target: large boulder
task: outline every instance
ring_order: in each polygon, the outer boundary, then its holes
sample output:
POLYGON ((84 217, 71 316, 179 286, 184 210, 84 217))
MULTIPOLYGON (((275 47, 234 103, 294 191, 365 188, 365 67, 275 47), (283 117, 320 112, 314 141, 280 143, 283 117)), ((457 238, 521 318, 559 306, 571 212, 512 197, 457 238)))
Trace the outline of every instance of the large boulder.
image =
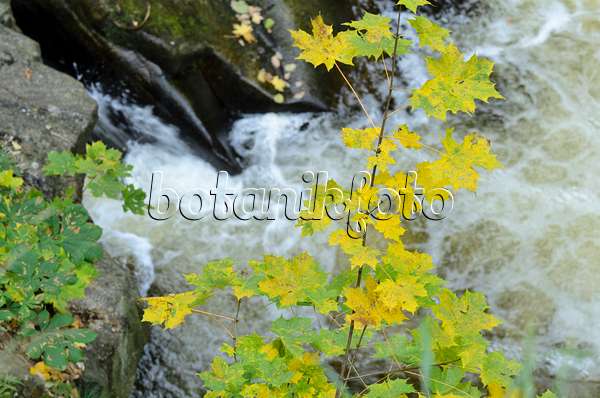
POLYGON ((81 150, 97 120, 96 105, 78 81, 43 64, 38 44, 27 37, 0 24, 0 103, 0 142, 4 148, 12 153, 17 162, 18 168, 24 171, 27 181, 36 186, 49 195, 57 194, 63 187, 56 178, 50 179, 42 175, 42 168, 46 160, 48 152, 52 150, 81 150))
POLYGON ((270 32, 261 24, 253 24, 255 43, 248 43, 233 36, 233 25, 239 22, 229 0, 13 0, 17 22, 26 33, 51 46, 67 42, 78 47, 97 63, 102 63, 117 71, 113 78, 124 80, 135 92, 157 106, 185 131, 193 134, 233 168, 236 162, 223 136, 236 114, 250 112, 324 110, 336 104, 335 96, 342 83, 340 77, 295 60, 297 52, 292 46, 289 29, 310 28, 310 18, 321 13, 326 20, 336 23, 352 18, 355 0, 324 2, 318 0, 246 1, 261 8, 262 17, 272 19, 275 23, 270 32), (276 89, 264 79, 262 71, 288 79, 288 85, 283 94, 283 105, 276 89))
MULTIPOLYGON (((0 145, 14 157, 28 184, 38 187, 50 197, 57 194, 70 185, 81 186, 81 181, 76 179, 49 179, 43 176, 42 167, 50 150, 80 151, 88 139, 97 119, 95 102, 88 96, 82 84, 69 76, 52 69, 42 63, 40 49, 36 42, 0 24, 0 124, 0 145)), ((114 261, 106 253, 103 259, 96 264, 100 275, 88 286, 86 299, 73 303, 72 310, 84 320, 86 325, 98 333, 98 338, 87 348, 87 370, 83 375, 83 383, 100 387, 102 397, 127 398, 132 390, 138 361, 148 336, 140 321, 141 315, 138 306, 138 290, 129 267, 114 261)), ((24 356, 24 340, 15 339, 7 340, 7 336, 0 335, 0 381, 7 375, 21 379, 23 391, 20 396, 33 397, 41 396, 43 390, 40 381, 29 375, 30 362, 24 356)), ((5 1, 0 0, 0 10, 5 1)))

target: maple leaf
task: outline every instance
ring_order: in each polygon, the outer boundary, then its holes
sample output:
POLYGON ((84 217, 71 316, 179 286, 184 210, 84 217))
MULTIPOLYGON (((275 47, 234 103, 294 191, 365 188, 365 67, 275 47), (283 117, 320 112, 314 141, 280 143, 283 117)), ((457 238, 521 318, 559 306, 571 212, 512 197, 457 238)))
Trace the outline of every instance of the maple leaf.
POLYGON ((179 294, 173 294, 161 297, 150 297, 142 299, 149 305, 144 311, 143 321, 158 325, 163 325, 167 329, 171 329, 175 328, 184 322, 186 316, 192 313, 193 308, 199 304, 199 298, 195 292, 192 291, 179 294))
POLYGON ((250 43, 256 43, 256 38, 253 33, 253 28, 250 22, 243 22, 242 23, 233 25, 233 35, 237 38, 242 38, 245 42, 250 43))
POLYGON ((410 100, 411 106, 415 108, 423 109, 427 115, 432 116, 441 120, 446 120, 447 112, 457 113, 461 111, 471 113, 475 111, 476 107, 475 100, 477 99, 486 102, 491 98, 504 98, 495 90, 495 84, 489 80, 493 70, 494 62, 474 56, 465 61, 464 56, 456 46, 449 45, 442 49, 440 58, 427 57, 427 68, 432 78, 420 88, 415 90, 410 100))
POLYGON ((361 239, 352 239, 344 230, 337 230, 330 236, 329 243, 331 245, 339 245, 342 250, 350 257, 351 269, 358 268, 364 266, 377 267, 379 252, 377 249, 363 245, 361 239))
POLYGON ((352 65, 352 54, 348 47, 347 41, 337 36, 333 36, 333 30, 332 26, 324 24, 323 17, 319 15, 311 21, 312 25, 312 35, 302 30, 290 31, 295 45, 301 52, 298 58, 306 61, 312 64, 316 67, 324 63, 327 70, 331 70, 337 61, 346 64, 352 65))
POLYGON ((409 21, 411 25, 416 31, 419 38, 419 43, 422 48, 427 46, 436 51, 442 51, 446 46, 446 41, 450 34, 450 31, 429 20, 427 17, 417 16, 416 18, 409 21))
POLYGON ((377 138, 380 132, 380 128, 352 129, 354 128, 342 128, 342 138, 345 145, 350 148, 359 149, 374 150, 374 142, 377 138))
POLYGON ((419 306, 417 299, 420 297, 427 297, 427 292, 422 284, 421 285, 416 277, 412 276, 404 276, 396 281, 388 279, 380 283, 376 289, 382 304, 390 310, 394 310, 399 308, 414 314, 419 306))
POLYGON ((389 166, 395 164, 396 162, 392 154, 397 148, 396 142, 388 137, 387 137, 382 140, 381 145, 380 145, 376 154, 368 158, 368 168, 371 169, 376 165, 379 171, 387 171, 389 166))
POLYGON ((451 291, 445 288, 439 296, 439 305, 433 307, 433 313, 438 319, 442 321, 442 327, 450 337, 465 336, 476 334, 483 330, 490 330, 497 326, 500 322, 493 316, 487 313, 488 306, 485 297, 480 293, 466 292, 459 298, 451 291))
POLYGON ((322 291, 327 282, 327 275, 310 255, 302 253, 289 260, 276 256, 265 256, 262 262, 251 262, 250 265, 261 278, 258 284, 259 289, 270 298, 276 299, 281 307, 288 307, 296 305, 300 302, 310 302, 319 310, 325 313, 338 308, 336 302, 322 291))
POLYGON ((403 5, 408 9, 414 13, 416 13, 418 7, 432 4, 427 0, 398 0, 397 5, 403 5))
POLYGON ((416 392, 413 386, 409 384, 406 380, 402 379, 397 379, 389 381, 381 383, 369 385, 369 393, 364 396, 367 398, 387 398, 391 397, 398 398, 404 398, 408 396, 406 394, 416 392))
POLYGON ((410 130, 407 125, 402 125, 394 132, 393 137, 398 140, 403 147, 411 149, 418 149, 422 147, 420 140, 421 137, 416 133, 411 131, 410 130))
POLYGON ((462 188, 472 191, 476 191, 479 175, 474 167, 479 167, 490 170, 503 166, 490 151, 490 143, 483 137, 473 134, 466 135, 461 145, 452 138, 453 129, 447 129, 446 137, 442 142, 445 151, 439 159, 433 162, 424 162, 417 165, 418 183, 425 188, 425 194, 428 199, 441 187, 450 186, 457 190, 462 188))
POLYGON ((507 360, 501 352, 490 352, 483 361, 483 365, 481 369, 481 380, 486 385, 492 384, 507 387, 511 384, 512 378, 514 376, 520 371, 520 365, 514 361, 507 360))
MULTIPOLYGON (((339 37, 347 43, 348 49, 352 56, 364 56, 368 57, 379 58, 385 53, 391 56, 394 52, 395 42, 394 36, 390 28, 391 18, 366 12, 361 20, 349 22, 344 24, 354 29, 340 33, 339 37)), ((410 40, 399 39, 396 51, 396 55, 401 55, 407 52, 410 47, 410 40)))
POLYGON ((366 279, 364 288, 348 288, 343 291, 346 298, 346 305, 354 311, 347 317, 356 322, 360 326, 369 325, 378 328, 384 323, 390 325, 399 324, 407 319, 400 304, 395 306, 390 305, 390 297, 387 295, 382 296, 376 280, 369 275, 366 279))
POLYGON ((394 216, 388 219, 378 219, 374 224, 375 229, 381 233, 384 237, 384 238, 396 241, 400 241, 402 235, 404 234, 405 230, 401 225, 401 218, 398 216, 394 216))

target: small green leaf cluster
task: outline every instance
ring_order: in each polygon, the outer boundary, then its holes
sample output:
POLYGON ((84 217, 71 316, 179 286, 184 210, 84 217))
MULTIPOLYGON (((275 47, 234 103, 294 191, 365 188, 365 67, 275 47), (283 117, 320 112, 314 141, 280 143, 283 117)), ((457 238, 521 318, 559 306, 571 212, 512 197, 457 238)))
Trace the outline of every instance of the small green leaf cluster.
POLYGON ((86 190, 90 191, 93 196, 98 197, 104 196, 113 199, 121 199, 123 203, 123 210, 140 215, 144 215, 144 208, 145 192, 131 184, 125 184, 124 180, 131 176, 132 166, 121 162, 122 155, 120 151, 106 147, 105 143, 99 142, 86 145, 86 155, 77 155, 67 151, 61 152, 51 151, 48 156, 48 162, 44 169, 44 173, 49 176, 68 176, 83 175, 87 176, 86 190))

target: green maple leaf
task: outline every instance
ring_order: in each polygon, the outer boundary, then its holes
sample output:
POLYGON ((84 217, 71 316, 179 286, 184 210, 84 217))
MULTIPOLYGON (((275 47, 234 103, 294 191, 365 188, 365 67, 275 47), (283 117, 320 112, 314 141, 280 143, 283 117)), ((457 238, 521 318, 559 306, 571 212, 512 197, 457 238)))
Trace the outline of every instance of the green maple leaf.
POLYGON ((484 360, 481 372, 481 381, 487 386, 491 384, 495 384, 504 387, 508 387, 512 381, 512 377, 516 375, 520 370, 520 366, 517 362, 508 360, 504 356, 504 355, 498 352, 489 353, 484 360))
POLYGON ((416 13, 418 7, 426 5, 431 5, 431 3, 427 0, 398 0, 397 5, 402 5, 414 13, 416 13))
POLYGON ((129 184, 121 191, 123 204, 122 207, 124 211, 130 211, 135 214, 140 215, 144 215, 145 205, 145 201, 146 195, 144 191, 135 187, 131 184, 129 184))
POLYGON ((62 152, 51 151, 48 155, 48 160, 46 164, 43 169, 45 175, 49 176, 62 175, 73 175, 75 172, 75 163, 76 157, 71 153, 66 151, 62 152))
MULTIPOLYGON (((394 36, 390 28, 391 19, 387 17, 366 12, 361 20, 346 23, 344 24, 354 29, 340 33, 339 37, 347 42, 352 56, 361 56, 379 58, 385 53, 392 56, 394 52, 395 43, 394 36)), ((401 55, 407 53, 411 43, 409 40, 399 39, 396 54, 401 55)))
POLYGON ((500 322, 493 316, 487 313, 488 307, 485 297, 480 293, 466 291, 460 299, 450 290, 444 289, 440 295, 440 301, 439 305, 433 307, 433 313, 438 319, 442 321, 442 327, 450 337, 467 336, 477 334, 483 330, 490 330, 497 326, 500 322))
POLYGON ((475 55, 465 62, 464 56, 455 45, 450 45, 441 50, 441 57, 437 58, 427 57, 427 68, 432 78, 414 92, 410 100, 411 106, 415 108, 423 109, 427 115, 432 116, 441 120, 446 120, 447 112, 457 113, 462 112, 473 113, 476 108, 475 99, 486 102, 491 98, 504 98, 495 90, 495 85, 490 79, 494 64, 488 60, 479 58, 475 55))
POLYGON ((436 24, 425 17, 417 16, 416 18, 409 21, 411 25, 417 32, 419 39, 419 43, 422 48, 427 46, 436 51, 442 51, 446 46, 446 41, 450 35, 450 31, 436 24))
POLYGON ((369 393, 365 396, 368 398, 384 398, 395 397, 399 398, 406 397, 405 393, 406 394, 416 392, 413 386, 409 384, 406 380, 402 379, 396 379, 391 381, 387 381, 383 383, 375 384, 369 386, 369 393))

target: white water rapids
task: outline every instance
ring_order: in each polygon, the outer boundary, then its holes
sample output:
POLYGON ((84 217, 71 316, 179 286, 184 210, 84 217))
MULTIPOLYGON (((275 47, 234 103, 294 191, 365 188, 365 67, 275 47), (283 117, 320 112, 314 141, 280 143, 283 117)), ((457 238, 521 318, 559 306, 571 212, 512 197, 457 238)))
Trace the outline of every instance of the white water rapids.
MULTIPOLYGON (((474 288, 486 293, 494 310, 505 322, 495 338, 498 346, 516 356, 529 335, 534 336, 541 367, 551 374, 567 374, 585 387, 577 396, 596 396, 589 382, 600 380, 600 185, 598 176, 600 153, 600 0, 492 0, 482 1, 481 12, 471 17, 450 15, 445 22, 462 48, 491 58, 498 64, 494 78, 506 100, 483 108, 473 119, 458 117, 449 122, 461 133, 476 129, 488 137, 506 168, 492 173, 483 173, 478 194, 457 194, 453 214, 446 220, 418 226, 421 249, 430 252, 454 289, 474 288)), ((141 291, 146 292, 153 282, 162 292, 184 289, 182 273, 198 271, 206 261, 227 256, 243 261, 259 257, 264 252, 287 255, 309 250, 329 270, 334 268, 338 254, 325 243, 325 236, 303 240, 291 221, 217 221, 210 219, 194 222, 176 216, 166 222, 123 214, 117 201, 85 199, 95 221, 104 229, 103 244, 112 255, 131 258, 135 262, 141 291)), ((242 174, 231 178, 230 187, 303 187, 300 177, 306 170, 325 170, 345 185, 364 163, 358 153, 349 153, 339 140, 339 129, 346 125, 365 127, 360 116, 267 114, 244 117, 235 124, 229 136, 235 148, 249 163, 242 174)), ((169 333, 155 329, 140 370, 139 397, 198 397, 200 384, 194 373, 204 369, 222 341, 227 339, 217 320, 191 317, 186 326, 169 333)), ((159 139, 153 144, 131 143, 126 161, 134 166, 133 183, 148 190, 152 172, 163 171, 163 185, 181 193, 213 188, 217 171, 188 150, 175 129, 156 118, 151 109, 123 103, 93 90, 103 118, 110 107, 119 110, 139 132, 159 139)), ((427 78, 422 61, 413 54, 401 61, 402 78, 411 86, 419 87, 427 78)), ((398 113, 391 124, 408 123, 418 131, 438 135, 444 127, 431 123, 419 112, 413 115, 398 113)), ((246 309, 244 329, 265 328, 272 309, 258 305, 246 309)), ((218 298, 214 306, 231 313, 232 303, 218 298)), ((378 117, 373 96, 366 98, 372 112, 378 117)), ((406 103, 406 94, 398 92, 396 104, 406 103)))

